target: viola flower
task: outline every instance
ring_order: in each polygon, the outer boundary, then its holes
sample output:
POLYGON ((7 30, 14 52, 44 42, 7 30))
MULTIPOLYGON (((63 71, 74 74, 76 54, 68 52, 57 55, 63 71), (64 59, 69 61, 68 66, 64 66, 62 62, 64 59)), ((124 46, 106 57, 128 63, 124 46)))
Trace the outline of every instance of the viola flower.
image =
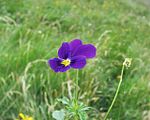
POLYGON ((91 44, 83 44, 81 40, 77 39, 76 39, 72 41, 68 43, 69 42, 63 42, 61 46, 58 51, 58 58, 53 58, 49 60, 48 61, 49 64, 53 71, 58 72, 64 72, 70 69, 71 68, 78 69, 82 69, 86 64, 86 59, 92 58, 96 56, 96 48, 91 44))

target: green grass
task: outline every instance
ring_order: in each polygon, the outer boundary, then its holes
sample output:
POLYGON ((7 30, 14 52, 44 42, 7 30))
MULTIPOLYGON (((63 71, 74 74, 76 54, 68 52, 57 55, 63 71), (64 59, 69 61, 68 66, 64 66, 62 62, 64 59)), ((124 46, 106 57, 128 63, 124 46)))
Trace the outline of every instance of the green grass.
MULTIPOLYGON (((32 116, 37 120, 53 120, 51 116, 53 110, 64 108, 61 104, 57 104, 57 98, 68 96, 67 87, 67 80, 66 73, 62 73, 56 74, 51 70, 45 61, 53 57, 57 57, 57 50, 62 42, 71 40, 75 38, 80 38, 86 43, 91 43, 97 46, 97 56, 94 60, 89 60, 87 66, 79 72, 80 96, 80 101, 84 102, 87 105, 95 108, 95 111, 92 110, 88 112, 88 120, 100 120, 106 111, 107 111, 115 93, 119 80, 118 78, 121 71, 121 66, 124 60, 124 58, 129 57, 133 58, 132 66, 128 69, 125 70, 122 87, 116 102, 109 116, 113 120, 140 120, 144 119, 143 112, 150 110, 150 73, 149 75, 150 67, 150 11, 144 5, 129 1, 124 2, 123 0, 82 0, 78 1, 62 0, 57 0, 53 1, 49 0, 0 0, 0 120, 11 120, 17 118, 19 111, 32 116)), ((73 69, 69 71, 71 80, 75 80, 75 72, 73 69)))

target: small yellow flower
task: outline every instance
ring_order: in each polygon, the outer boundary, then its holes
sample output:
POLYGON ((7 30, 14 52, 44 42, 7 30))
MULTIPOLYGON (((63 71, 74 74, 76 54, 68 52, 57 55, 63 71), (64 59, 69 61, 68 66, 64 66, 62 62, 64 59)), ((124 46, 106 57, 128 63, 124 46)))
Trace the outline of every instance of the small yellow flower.
POLYGON ((18 118, 20 118, 15 120, 33 120, 33 118, 29 116, 24 115, 23 113, 19 113, 18 118))

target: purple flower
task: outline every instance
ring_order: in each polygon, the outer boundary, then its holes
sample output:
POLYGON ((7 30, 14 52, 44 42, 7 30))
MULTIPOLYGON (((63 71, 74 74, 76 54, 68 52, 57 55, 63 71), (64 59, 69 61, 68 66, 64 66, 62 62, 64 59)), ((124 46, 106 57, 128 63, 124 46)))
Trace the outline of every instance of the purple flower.
POLYGON ((59 48, 58 53, 58 58, 53 58, 49 60, 48 61, 49 64, 52 69, 56 72, 64 72, 70 69, 70 68, 79 69, 83 68, 86 64, 86 59, 95 57, 96 55, 96 48, 91 44, 82 44, 82 41, 78 39, 76 39, 72 41, 68 43, 69 42, 63 42, 61 47, 59 48))

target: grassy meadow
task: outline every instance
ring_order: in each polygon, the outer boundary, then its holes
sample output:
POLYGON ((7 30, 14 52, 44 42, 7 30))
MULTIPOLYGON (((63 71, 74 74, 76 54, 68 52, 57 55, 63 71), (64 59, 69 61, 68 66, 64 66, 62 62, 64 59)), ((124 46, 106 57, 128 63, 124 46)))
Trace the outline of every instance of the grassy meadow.
POLYGON ((88 120, 102 120, 111 103, 117 88, 121 71, 122 64, 125 58, 128 57, 132 58, 132 66, 124 71, 123 82, 116 101, 108 117, 111 120, 150 120, 150 9, 143 4, 130 0, 48 0, 0 0, 0 120, 15 120, 20 112, 30 116, 34 117, 34 120, 54 120, 52 117, 52 111, 64 108, 62 104, 58 103, 57 99, 64 96, 68 97, 68 85, 74 89, 74 80, 76 77, 76 71, 72 69, 65 73, 56 73, 51 70, 47 63, 47 60, 54 57, 57 57, 57 51, 63 41, 70 41, 76 38, 83 40, 84 43, 93 43, 97 48, 97 57, 88 61, 86 67, 79 71, 79 84, 80 88, 79 95, 79 100, 94 109, 88 111, 88 120))

